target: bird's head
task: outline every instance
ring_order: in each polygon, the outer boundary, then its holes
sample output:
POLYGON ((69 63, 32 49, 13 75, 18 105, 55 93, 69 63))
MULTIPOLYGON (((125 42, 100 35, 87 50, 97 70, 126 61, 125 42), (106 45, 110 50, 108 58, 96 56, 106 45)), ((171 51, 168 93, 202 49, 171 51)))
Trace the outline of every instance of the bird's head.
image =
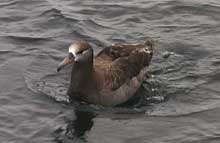
POLYGON ((91 46, 86 42, 84 42, 80 41, 82 42, 77 42, 70 45, 68 52, 68 56, 59 64, 57 68, 57 72, 58 72, 67 65, 70 64, 77 64, 82 65, 90 63, 92 63, 93 59, 93 50, 91 46))

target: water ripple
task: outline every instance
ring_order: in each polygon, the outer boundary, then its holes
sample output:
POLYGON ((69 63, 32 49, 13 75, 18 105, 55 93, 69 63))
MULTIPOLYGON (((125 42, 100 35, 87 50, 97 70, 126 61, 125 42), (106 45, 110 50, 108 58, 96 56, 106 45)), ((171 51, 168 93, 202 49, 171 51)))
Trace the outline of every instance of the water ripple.
POLYGON ((0 111, 1 141, 10 142, 49 142, 98 142, 97 138, 106 142, 153 142, 217 142, 219 138, 219 122, 220 92, 219 88, 220 70, 220 53, 219 49, 220 19, 219 10, 220 4, 218 0, 187 0, 183 1, 169 0, 158 1, 154 0, 149 1, 143 0, 120 1, 86 0, 82 1, 78 0, 28 0, 1 0, 0 5, 0 48, 0 78, 1 93, 0 100, 1 106, 0 111), (137 94, 127 105, 110 108, 82 103, 74 105, 70 103, 66 92, 70 77, 70 69, 68 68, 60 73, 56 74, 56 66, 66 54, 69 44, 80 39, 87 40, 93 46, 95 53, 114 42, 133 42, 140 41, 148 36, 159 41, 149 70, 151 78, 144 82, 137 94))

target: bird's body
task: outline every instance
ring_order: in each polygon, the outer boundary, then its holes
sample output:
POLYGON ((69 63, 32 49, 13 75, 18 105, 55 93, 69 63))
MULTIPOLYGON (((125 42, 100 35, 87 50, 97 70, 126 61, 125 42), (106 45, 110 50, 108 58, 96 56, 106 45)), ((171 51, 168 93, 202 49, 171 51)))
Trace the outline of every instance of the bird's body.
POLYGON ((72 52, 75 60, 73 64, 70 86, 69 85, 68 95, 72 97, 80 98, 82 100, 90 103, 103 105, 106 106, 112 106, 117 105, 126 101, 132 96, 133 96, 140 86, 143 80, 147 79, 146 78, 147 69, 151 60, 153 53, 153 49, 154 43, 150 40, 148 40, 143 43, 137 44, 115 44, 106 48, 99 53, 93 59, 93 51, 91 47, 88 43, 84 42, 80 42, 71 46, 69 50, 70 54, 72 52), (83 58, 77 62, 77 54, 77 50, 81 52, 87 50, 90 52, 84 52, 85 56, 78 59, 83 58))

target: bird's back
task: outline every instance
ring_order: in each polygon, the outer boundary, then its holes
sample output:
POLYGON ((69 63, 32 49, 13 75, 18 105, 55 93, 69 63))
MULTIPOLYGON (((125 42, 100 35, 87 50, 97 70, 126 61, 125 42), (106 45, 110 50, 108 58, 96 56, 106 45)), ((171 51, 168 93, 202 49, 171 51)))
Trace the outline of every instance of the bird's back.
POLYGON ((115 90, 119 88, 126 81, 138 75, 141 70, 145 67, 148 66, 151 60, 153 53, 153 49, 154 45, 152 40, 148 40, 143 43, 135 44, 115 44, 106 48, 99 53, 95 58, 94 63, 94 70, 100 73, 102 75, 99 75, 105 77, 105 83, 108 85, 106 86, 112 90, 115 90))

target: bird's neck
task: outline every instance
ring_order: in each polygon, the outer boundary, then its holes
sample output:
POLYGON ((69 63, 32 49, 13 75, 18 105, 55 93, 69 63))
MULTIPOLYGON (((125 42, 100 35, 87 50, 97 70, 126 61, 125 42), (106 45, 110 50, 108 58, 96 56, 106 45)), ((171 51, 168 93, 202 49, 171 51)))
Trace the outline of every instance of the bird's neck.
POLYGON ((93 78, 90 77, 92 77, 93 65, 93 59, 89 61, 81 64, 79 63, 73 65, 71 74, 71 78, 70 85, 68 90, 68 94, 70 95, 76 93, 77 93, 85 87, 88 82, 89 81, 93 78))

